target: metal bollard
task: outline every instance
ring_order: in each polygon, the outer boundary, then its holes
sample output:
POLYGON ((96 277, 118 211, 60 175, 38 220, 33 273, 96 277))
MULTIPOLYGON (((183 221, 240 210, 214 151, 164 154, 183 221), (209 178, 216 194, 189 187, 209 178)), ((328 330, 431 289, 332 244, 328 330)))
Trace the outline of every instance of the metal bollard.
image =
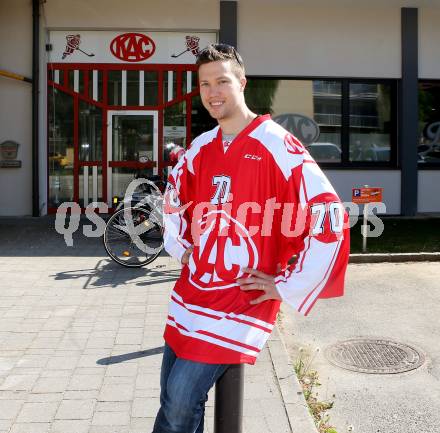
POLYGON ((226 371, 221 378, 217 381, 215 389, 214 429, 214 433, 242 433, 243 401, 244 379, 244 364, 232 364, 226 371))

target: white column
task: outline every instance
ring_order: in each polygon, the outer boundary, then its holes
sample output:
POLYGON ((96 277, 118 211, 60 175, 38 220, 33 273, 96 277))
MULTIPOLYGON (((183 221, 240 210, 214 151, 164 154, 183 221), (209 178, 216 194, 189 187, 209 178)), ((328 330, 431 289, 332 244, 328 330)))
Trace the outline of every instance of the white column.
POLYGON ((92 201, 96 203, 98 200, 98 168, 97 166, 93 166, 92 169, 92 201))
POLYGON ((74 92, 79 92, 79 70, 74 70, 74 92))
POLYGON ((139 72, 139 106, 143 106, 144 104, 144 71, 142 70, 140 71, 139 72))
POLYGON ((173 98, 173 71, 168 71, 168 94, 167 101, 171 101, 173 98))
POLYGON ((122 95, 121 100, 122 98, 121 104, 122 106, 126 106, 127 104, 127 72, 128 71, 124 70, 122 72, 122 89, 121 93, 122 95))
POLYGON ((98 72, 97 70, 93 70, 92 87, 92 99, 96 101, 98 101, 98 72))
POLYGON ((109 161, 112 161, 113 157, 112 149, 113 143, 112 127, 113 117, 113 113, 108 111, 107 124, 107 161, 105 162, 107 165, 107 199, 109 207, 113 207, 112 198, 113 198, 112 189, 112 168, 108 164, 109 161))
POLYGON ((186 89, 187 93, 190 93, 192 90, 192 71, 187 71, 187 76, 186 89))
POLYGON ((84 207, 86 207, 89 203, 89 178, 88 180, 89 174, 89 168, 88 166, 84 166, 83 169, 83 189, 84 203, 84 207))

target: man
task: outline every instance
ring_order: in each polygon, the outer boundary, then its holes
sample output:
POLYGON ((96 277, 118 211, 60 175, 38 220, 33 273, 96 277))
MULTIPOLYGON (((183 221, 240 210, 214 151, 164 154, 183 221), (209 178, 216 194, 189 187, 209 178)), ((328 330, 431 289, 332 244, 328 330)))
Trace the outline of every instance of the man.
POLYGON ((196 138, 171 173, 165 196, 164 216, 165 228, 164 240, 166 250, 183 264, 181 275, 172 292, 164 337, 166 342, 161 374, 161 404, 153 433, 202 433, 205 401, 209 390, 230 364, 245 363, 253 364, 272 331, 281 300, 287 302, 305 316, 319 297, 341 296, 343 292, 344 275, 348 259, 349 241, 345 212, 334 190, 322 172, 299 141, 266 115, 258 116, 246 106, 244 95, 246 80, 242 59, 232 46, 218 44, 207 47, 198 56, 200 95, 204 106, 218 122, 218 126, 196 138))

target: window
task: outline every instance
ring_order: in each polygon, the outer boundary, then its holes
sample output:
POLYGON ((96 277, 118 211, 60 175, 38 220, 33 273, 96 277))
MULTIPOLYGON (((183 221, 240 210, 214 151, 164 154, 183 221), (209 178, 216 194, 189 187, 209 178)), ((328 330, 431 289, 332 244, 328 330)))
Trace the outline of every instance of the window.
POLYGON ((273 119, 300 139, 317 162, 327 166, 350 166, 378 165, 387 166, 395 163, 396 121, 397 110, 396 83, 392 81, 353 80, 349 79, 316 80, 263 78, 255 77, 249 79, 246 89, 246 100, 250 108, 258 114, 270 113, 273 119))
POLYGON ((435 166, 440 167, 440 81, 432 82, 423 81, 419 83, 419 131, 418 154, 418 161, 421 166, 435 166))
POLYGON ((108 80, 107 84, 108 92, 108 105, 122 105, 122 70, 113 70, 108 72, 108 80))
POLYGON ((103 91, 103 72, 100 70, 91 70, 87 72, 88 74, 88 96, 92 99, 98 101, 102 101, 103 91))
POLYGON ((166 101, 171 101, 177 97, 177 77, 178 71, 164 71, 163 76, 163 100, 166 101))
POLYGON ((174 148, 174 144, 186 148, 186 135, 187 131, 186 126, 186 102, 183 101, 169 106, 164 109, 163 144, 163 160, 166 164, 170 162, 170 151, 174 148))
POLYGON ((204 108, 199 95, 192 97, 191 122, 191 140, 192 140, 201 134, 212 129, 217 126, 217 121, 213 119, 205 108, 204 108))
POLYGON ((49 185, 49 199, 48 203, 50 207, 57 207, 63 202, 73 200, 73 170, 74 156, 73 133, 73 98, 70 96, 52 87, 48 88, 48 96, 49 116, 48 123, 48 140, 49 144, 48 153, 49 185))
POLYGON ((386 84, 364 83, 349 83, 349 109, 350 113, 349 118, 349 157, 350 161, 384 161, 389 162, 391 158, 391 87, 386 84))
POLYGON ((126 95, 126 105, 131 106, 135 106, 140 105, 139 97, 140 79, 140 71, 136 70, 127 70, 126 73, 127 84, 126 95))
POLYGON ((156 106, 158 103, 158 71, 144 71, 144 105, 149 106, 156 106))
POLYGON ((87 103, 83 101, 79 101, 79 161, 100 161, 102 158, 102 109, 96 106, 87 103))
POLYGON ((321 162, 341 162, 341 113, 342 109, 341 82, 329 81, 297 80, 256 79, 248 82, 246 99, 250 108, 259 114, 270 113, 274 120, 300 139, 315 159, 321 162))

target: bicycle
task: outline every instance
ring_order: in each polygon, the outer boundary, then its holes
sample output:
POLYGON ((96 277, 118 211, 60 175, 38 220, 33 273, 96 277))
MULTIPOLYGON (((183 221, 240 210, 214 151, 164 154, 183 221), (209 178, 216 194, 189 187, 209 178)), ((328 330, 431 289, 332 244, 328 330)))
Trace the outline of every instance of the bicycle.
MULTIPOLYGON (((120 201, 118 197, 114 197, 114 203, 118 205, 112 216, 108 219, 104 233, 103 241, 106 252, 113 261, 125 267, 134 268, 140 268, 153 262, 161 254, 163 247, 162 201, 162 193, 166 185, 158 175, 145 178, 150 182, 141 183, 137 191, 120 201)), ((139 180, 139 172, 134 178, 139 180)))

